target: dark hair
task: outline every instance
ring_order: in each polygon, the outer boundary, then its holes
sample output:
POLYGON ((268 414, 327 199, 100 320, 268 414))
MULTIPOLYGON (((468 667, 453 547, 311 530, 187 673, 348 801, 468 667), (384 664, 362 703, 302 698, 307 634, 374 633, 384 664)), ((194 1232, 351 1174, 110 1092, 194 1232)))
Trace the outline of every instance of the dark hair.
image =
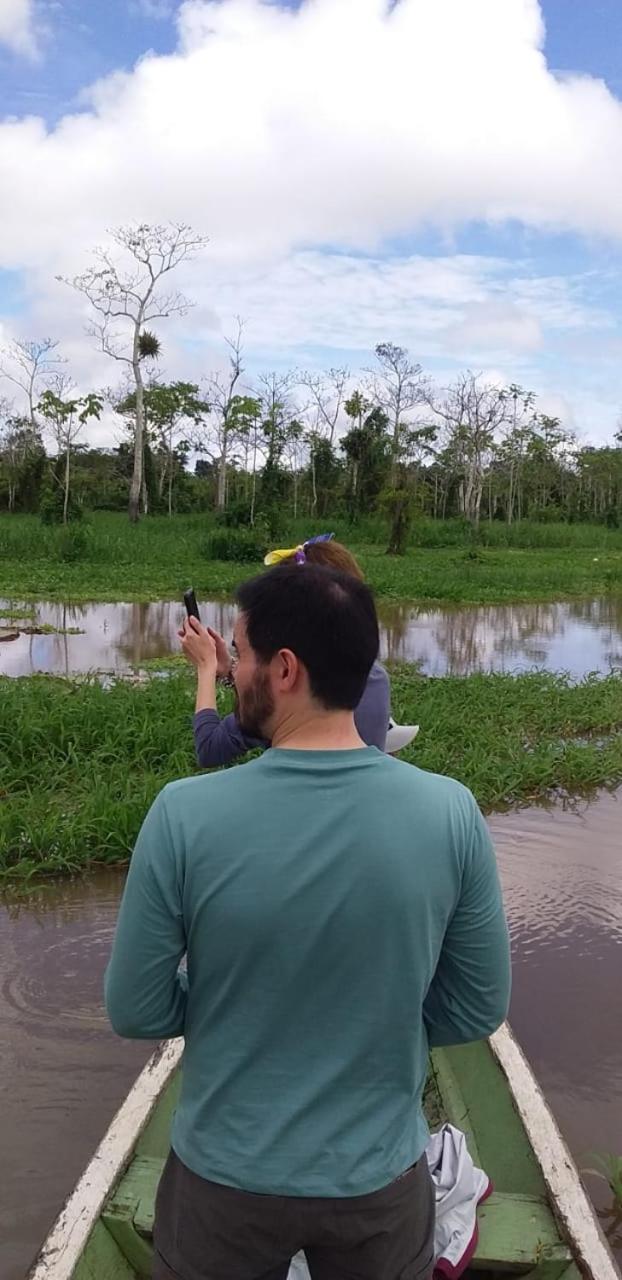
POLYGON ((327 709, 354 710, 362 696, 371 667, 378 654, 379 642, 378 623, 373 597, 368 587, 350 574, 307 563, 278 566, 241 585, 235 596, 245 618, 248 641, 261 662, 268 662, 280 649, 289 648, 306 667, 313 696, 327 709))

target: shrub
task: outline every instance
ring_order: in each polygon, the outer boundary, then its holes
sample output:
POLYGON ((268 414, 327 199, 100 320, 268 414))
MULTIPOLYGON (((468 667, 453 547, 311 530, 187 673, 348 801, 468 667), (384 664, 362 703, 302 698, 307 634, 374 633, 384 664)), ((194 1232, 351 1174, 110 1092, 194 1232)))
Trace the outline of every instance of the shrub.
POLYGON ((58 538, 58 553, 60 560, 66 563, 75 563, 86 558, 89 549, 90 539, 88 527, 83 524, 68 524, 60 530, 58 538))
POLYGON ((264 528, 249 529, 231 528, 220 528, 213 531, 207 538, 203 544, 202 553, 207 559, 243 563, 249 563, 261 561, 269 548, 269 541, 264 528))

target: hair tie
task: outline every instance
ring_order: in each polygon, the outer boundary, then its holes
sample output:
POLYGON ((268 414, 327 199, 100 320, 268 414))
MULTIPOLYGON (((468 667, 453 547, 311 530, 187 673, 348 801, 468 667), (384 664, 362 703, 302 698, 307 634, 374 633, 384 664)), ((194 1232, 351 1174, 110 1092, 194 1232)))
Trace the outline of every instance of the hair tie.
POLYGON ((278 564, 285 560, 294 558, 295 563, 300 564, 306 563, 306 548, 314 544, 319 543, 326 542, 334 539, 334 533, 328 533, 317 535, 309 539, 295 547, 287 549, 276 549, 267 553, 264 559, 265 566, 273 566, 278 564))

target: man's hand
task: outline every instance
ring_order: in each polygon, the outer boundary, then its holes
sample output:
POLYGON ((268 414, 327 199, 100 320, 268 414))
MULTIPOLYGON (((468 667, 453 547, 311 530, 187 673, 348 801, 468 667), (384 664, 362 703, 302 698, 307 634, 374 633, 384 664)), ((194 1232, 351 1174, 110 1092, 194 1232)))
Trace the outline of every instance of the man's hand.
MULTIPOLYGON (((186 618, 183 626, 178 633, 183 651, 188 660, 199 670, 208 671, 216 676, 218 668, 218 654, 216 641, 213 634, 194 617, 186 618)), ((228 668, 230 665, 230 660, 227 654, 228 668)))

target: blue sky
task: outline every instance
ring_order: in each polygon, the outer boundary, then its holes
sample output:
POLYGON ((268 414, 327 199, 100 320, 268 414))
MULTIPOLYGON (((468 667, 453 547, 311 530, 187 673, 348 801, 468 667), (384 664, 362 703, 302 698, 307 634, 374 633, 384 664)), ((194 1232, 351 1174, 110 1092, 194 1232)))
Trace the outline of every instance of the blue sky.
MULTIPOLYGON (((412 166, 410 194, 389 164, 387 202, 378 199, 374 175, 385 161, 382 138, 369 143, 371 175, 364 174, 359 201, 351 210, 321 138, 344 138, 341 175, 359 146, 365 155, 364 121, 360 139, 342 101, 316 79, 317 102, 297 103, 298 85, 283 75, 282 101, 267 100, 263 117, 248 85, 248 103, 223 102, 228 88, 212 89, 206 69, 204 117, 198 65, 217 67, 208 47, 232 42, 223 16, 216 38, 200 26, 200 0, 34 0, 33 57, 0 31, 0 162, 6 190, 17 191, 16 213, 0 246, 0 337, 7 341, 27 325, 57 326, 80 379, 103 376, 103 370, 71 328, 78 311, 59 314, 61 296, 48 281, 103 234, 107 226, 126 219, 177 214, 158 161, 158 138, 166 128, 161 85, 171 94, 172 161, 193 222, 203 212, 214 247, 200 274, 189 278, 198 302, 193 333, 181 326, 167 346, 175 369, 188 372, 197 347, 196 317, 209 362, 236 311, 249 317, 248 371, 272 365, 349 362, 354 370, 368 361, 365 345, 389 338, 405 342, 439 380, 466 365, 535 387, 546 409, 559 413, 586 438, 604 441, 613 432, 622 402, 622 293, 620 283, 622 220, 609 190, 622 149, 622 61, 622 4, 617 0, 544 0, 546 84, 536 68, 536 0, 494 0, 515 22, 509 37, 496 25, 491 0, 469 0, 473 18, 471 37, 485 67, 516 69, 516 89, 508 107, 507 152, 495 131, 496 79, 482 108, 481 142, 467 152, 454 135, 464 98, 451 102, 451 77, 433 122, 413 109, 413 146, 430 130, 434 142, 412 166), (604 81, 606 90, 570 88, 561 102, 586 154, 585 184, 565 125, 560 136, 568 151, 551 177, 560 148, 538 149, 539 123, 556 86, 577 74, 604 81), (145 213, 132 186, 132 163, 124 151, 136 128, 141 158, 149 154, 139 190, 145 192, 145 213), (231 169, 231 138, 251 171, 247 211, 241 174, 231 169), (85 95, 90 86, 121 71, 127 78, 94 102, 85 95), (179 9, 194 16, 177 61, 179 9), (271 218, 275 164, 289 172, 271 218), (65 118, 82 112, 86 127, 70 141, 65 118), (184 59, 197 80, 184 108, 184 59), (474 154, 482 175, 472 191, 466 178, 474 154), (456 154, 439 178, 434 153, 456 154), (20 198, 33 224, 20 238, 20 198), (220 208, 216 187, 230 184, 230 203, 220 208), (295 126, 287 120, 287 92, 296 99, 295 126), (14 147, 14 122, 22 121, 24 146, 14 147), (266 200, 265 223, 258 230, 255 212, 266 200), (33 171, 51 196, 33 190, 33 171), (126 122, 114 113, 118 101, 126 104, 126 122), (329 195, 309 210, 321 185, 329 195), (23 126, 28 116, 41 118, 42 126, 23 126), (445 178, 454 163, 456 192, 445 178), (501 157, 508 174, 497 181, 501 157), (309 149, 308 179, 302 166, 309 149), (106 198, 96 191, 100 175, 106 198), (542 109, 532 99, 542 91, 542 109)), ((273 12, 274 24, 257 27, 264 51, 289 37, 284 15, 273 12)), ((352 23, 365 7, 370 31, 381 30, 377 0, 351 0, 352 23)), ((345 21, 331 34, 331 45, 345 42, 332 74, 338 78, 350 45, 345 21)), ((441 83, 446 73, 430 2, 430 45, 441 83)), ((243 58, 257 36, 237 21, 233 34, 243 58)), ((555 137, 560 104, 551 103, 551 138, 555 137)), ((222 0, 221 13, 236 13, 237 0, 222 0)), ((390 131, 397 115, 388 113, 383 129, 390 131)), ((441 0, 448 10, 462 0, 441 0)), ((406 136, 403 166, 410 165, 406 136)))

